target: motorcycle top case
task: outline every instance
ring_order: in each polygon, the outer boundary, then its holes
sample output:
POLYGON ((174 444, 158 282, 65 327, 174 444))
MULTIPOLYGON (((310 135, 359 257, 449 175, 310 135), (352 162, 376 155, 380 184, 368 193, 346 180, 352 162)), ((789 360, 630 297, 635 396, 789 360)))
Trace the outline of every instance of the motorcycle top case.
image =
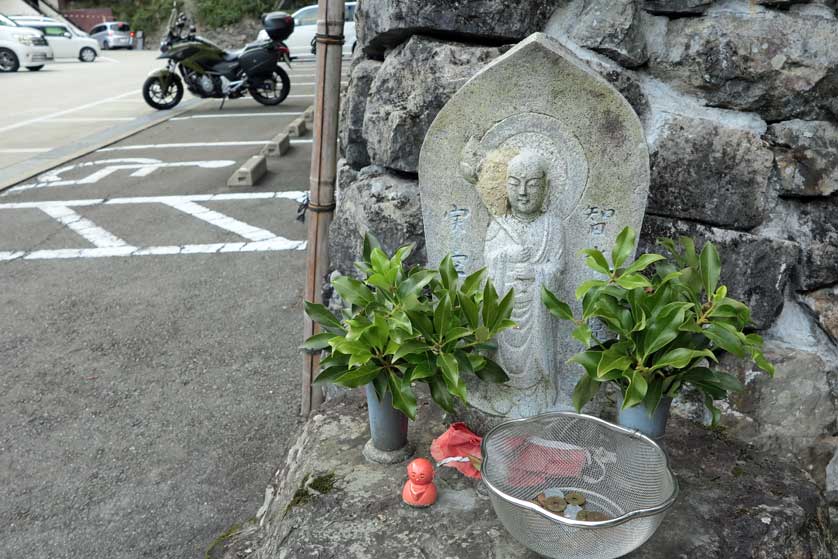
POLYGON ((275 41, 284 41, 291 35, 294 30, 295 23, 293 17, 287 13, 279 11, 265 14, 262 19, 262 23, 265 30, 271 39, 275 41))
POLYGON ((254 76, 271 75, 275 69, 278 61, 278 57, 276 51, 273 47, 267 48, 258 47, 249 49, 240 55, 239 62, 241 67, 247 75, 254 76))

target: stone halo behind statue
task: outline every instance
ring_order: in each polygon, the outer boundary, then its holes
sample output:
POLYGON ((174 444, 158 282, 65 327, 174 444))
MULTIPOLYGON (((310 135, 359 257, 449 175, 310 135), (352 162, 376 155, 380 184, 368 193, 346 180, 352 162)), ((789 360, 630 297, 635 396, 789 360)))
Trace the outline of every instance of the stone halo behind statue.
POLYGON ((507 214, 509 207, 507 202, 506 181, 507 167, 510 160, 524 150, 532 152, 548 163, 548 191, 543 210, 549 211, 564 219, 577 208, 587 186, 588 166, 584 150, 576 137, 565 129, 558 120, 548 115, 527 112, 511 115, 492 126, 482 138, 470 137, 461 154, 460 169, 463 177, 473 185, 491 215, 495 216, 507 214))

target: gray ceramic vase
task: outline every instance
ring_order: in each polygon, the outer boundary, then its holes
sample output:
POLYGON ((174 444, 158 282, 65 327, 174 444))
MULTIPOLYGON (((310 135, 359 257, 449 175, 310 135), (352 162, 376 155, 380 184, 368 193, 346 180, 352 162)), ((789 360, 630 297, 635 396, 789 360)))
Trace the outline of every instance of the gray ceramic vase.
POLYGON ((382 400, 378 400, 373 384, 367 384, 366 391, 371 437, 373 446, 380 451, 392 452, 403 448, 407 445, 408 419, 406 415, 393 407, 391 392, 387 392, 382 400))
POLYGON ((648 411, 644 405, 640 404, 627 409, 622 409, 623 398, 622 395, 618 398, 617 405, 618 412, 617 416, 618 424, 626 428, 636 430, 649 437, 654 440, 658 440, 662 438, 665 432, 667 421, 669 417, 672 399, 664 397, 660 401, 654 413, 650 415, 648 411))

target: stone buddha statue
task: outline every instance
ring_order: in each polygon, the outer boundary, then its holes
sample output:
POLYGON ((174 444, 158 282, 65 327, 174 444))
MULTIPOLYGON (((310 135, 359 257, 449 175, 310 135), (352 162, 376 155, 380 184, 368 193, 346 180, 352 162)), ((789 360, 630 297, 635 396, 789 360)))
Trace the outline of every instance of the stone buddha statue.
POLYGON ((549 211, 549 165, 538 153, 524 149, 507 163, 506 186, 508 209, 505 215, 493 217, 488 227, 484 248, 484 259, 490 275, 501 297, 510 289, 514 289, 512 320, 518 323, 518 327, 504 332, 498 337, 495 358, 510 376, 508 398, 494 399, 494 405, 504 407, 508 404, 510 409, 495 409, 499 414, 527 415, 528 409, 517 409, 516 400, 525 401, 544 409, 552 406, 557 396, 555 356, 556 333, 554 320, 541 302, 540 291, 542 284, 555 291, 562 268, 563 241, 560 218, 549 211))

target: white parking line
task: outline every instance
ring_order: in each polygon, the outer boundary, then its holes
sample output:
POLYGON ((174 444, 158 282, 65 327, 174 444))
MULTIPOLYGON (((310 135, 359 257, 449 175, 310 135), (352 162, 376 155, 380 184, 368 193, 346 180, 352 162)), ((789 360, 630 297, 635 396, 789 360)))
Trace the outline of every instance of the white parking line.
MULTIPOLYGON (((209 142, 181 143, 159 144, 152 144, 132 145, 103 148, 96 151, 98 152, 127 151, 138 150, 185 148, 218 147, 253 146, 267 144, 270 140, 260 140, 258 141, 231 141, 209 142)), ((290 144, 311 144, 313 139, 299 139, 297 140, 291 140, 290 144)))
POLYGON ((9 148, 7 149, 0 149, 0 154, 7 154, 30 153, 42 153, 47 152, 52 150, 54 148, 9 148))
POLYGON ((123 94, 64 110, 20 122, 0 128, 0 132, 4 132, 15 129, 24 127, 34 123, 50 120, 69 114, 90 108, 119 99, 133 95, 139 94, 139 90, 135 90, 123 94))
POLYGON ((301 191, 248 192, 209 194, 149 196, 129 197, 84 199, 51 201, 40 201, 5 203, 0 204, 0 210, 7 209, 39 209, 53 207, 81 207, 101 205, 148 204, 156 203, 169 205, 184 202, 217 202, 262 199, 285 199, 300 202, 307 192, 301 191))
POLYGON ((128 256, 203 254, 302 250, 306 250, 306 241, 287 239, 264 229, 253 226, 201 205, 196 202, 216 202, 255 199, 284 199, 298 201, 306 194, 302 191, 284 191, 280 192, 234 193, 116 198, 112 199, 87 199, 64 201, 27 202, 0 204, 0 210, 29 209, 39 209, 77 233, 93 244, 93 248, 47 249, 31 251, 16 250, 0 252, 0 261, 89 258, 128 256), (70 207, 87 207, 100 205, 149 204, 164 204, 210 224, 245 238, 248 242, 236 242, 136 247, 129 244, 73 211, 70 207))
POLYGON ((168 202, 166 205, 206 222, 218 227, 234 233, 251 241, 264 241, 276 237, 274 234, 264 229, 258 228, 200 205, 191 201, 180 201, 176 202, 168 202))
POLYGON ((75 118, 71 117, 67 118, 60 117, 58 118, 53 118, 47 121, 40 121, 36 124, 47 124, 55 122, 72 123, 97 122, 126 121, 130 121, 135 120, 135 117, 79 117, 75 118))
POLYGON ((101 228, 91 221, 81 216, 66 206, 54 205, 39 208, 46 214, 55 219, 87 240, 97 248, 118 247, 125 247, 129 246, 126 242, 109 232, 101 228))
POLYGON ((230 113, 208 114, 194 115, 169 118, 170 121, 177 121, 195 119, 231 118, 246 117, 271 117, 298 116, 304 114, 303 112, 262 112, 258 113, 230 113))

